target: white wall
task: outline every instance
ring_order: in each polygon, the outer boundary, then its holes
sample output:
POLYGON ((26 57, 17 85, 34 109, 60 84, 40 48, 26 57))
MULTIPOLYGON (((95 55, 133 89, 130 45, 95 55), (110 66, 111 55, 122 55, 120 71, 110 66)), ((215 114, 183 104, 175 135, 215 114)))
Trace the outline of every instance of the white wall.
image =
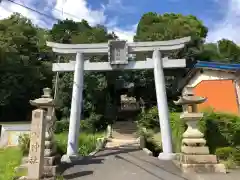
POLYGON ((21 134, 28 133, 26 134, 30 133, 30 126, 32 126, 28 123, 24 124, 2 124, 2 127, 0 141, 0 147, 11 146, 17 146, 18 144, 18 139, 21 134))
POLYGON ((202 81, 205 80, 212 80, 229 79, 235 79, 235 77, 234 73, 232 73, 216 70, 204 70, 201 74, 199 70, 191 79, 188 83, 187 85, 193 87, 194 87, 202 81))

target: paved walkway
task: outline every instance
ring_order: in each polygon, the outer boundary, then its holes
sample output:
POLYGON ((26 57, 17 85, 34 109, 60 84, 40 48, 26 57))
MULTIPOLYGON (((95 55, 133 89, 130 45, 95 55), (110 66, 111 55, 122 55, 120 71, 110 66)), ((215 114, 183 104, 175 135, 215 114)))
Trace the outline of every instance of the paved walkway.
POLYGON ((124 146, 120 147, 107 148, 94 156, 86 158, 71 166, 67 168, 64 172, 64 179, 89 180, 122 180, 126 179, 133 180, 188 180, 182 174, 178 168, 171 162, 161 161, 156 158, 147 155, 141 150, 136 147, 132 146, 124 146))

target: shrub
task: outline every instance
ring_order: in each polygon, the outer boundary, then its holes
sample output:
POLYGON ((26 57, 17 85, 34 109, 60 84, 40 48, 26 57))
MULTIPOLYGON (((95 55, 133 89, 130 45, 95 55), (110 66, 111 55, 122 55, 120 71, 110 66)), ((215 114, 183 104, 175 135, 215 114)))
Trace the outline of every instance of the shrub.
MULTIPOLYGON (((96 148, 97 140, 97 138, 102 137, 102 134, 91 134, 81 133, 79 137, 79 153, 84 156, 88 155, 91 152, 96 148)), ((67 146, 68 135, 66 132, 62 132, 64 133, 55 134, 55 139, 57 146, 57 153, 61 155, 62 155, 66 154, 67 146)), ((30 143, 30 139, 28 134, 25 134, 19 137, 19 146, 24 155, 27 155, 29 152, 30 143)))
POLYGON ((238 146, 237 148, 236 146, 236 151, 234 157, 234 158, 237 162, 238 165, 240 165, 240 146, 238 146))
POLYGON ((54 133, 57 134, 65 132, 68 132, 69 128, 69 120, 65 119, 65 120, 56 121, 55 126, 54 133))
POLYGON ((153 152, 153 156, 158 156, 159 153, 162 152, 162 148, 161 141, 159 143, 159 135, 161 140, 161 137, 159 133, 157 134, 155 134, 155 132, 149 129, 148 130, 146 129, 141 129, 140 132, 142 137, 144 138, 145 142, 145 147, 148 149, 153 152))
MULTIPOLYGON (((180 114, 178 113, 171 113, 170 116, 170 121, 172 132, 173 148, 175 152, 180 152, 181 143, 182 137, 182 135, 185 129, 186 128, 184 124, 180 119, 180 114)), ((138 122, 137 120, 138 126, 140 128, 144 127, 148 129, 152 129, 155 132, 159 132, 160 128, 158 117, 158 110, 156 106, 154 107, 151 108, 151 109, 144 113, 141 113, 138 117, 138 122)))
POLYGON ((106 129, 107 125, 108 125, 107 121, 106 121, 101 117, 103 116, 95 113, 91 113, 89 117, 86 119, 82 121, 81 122, 81 129, 82 131, 93 132, 98 132, 106 129))
POLYGON ((240 117, 235 115, 224 113, 210 111, 206 111, 202 120, 200 121, 200 125, 202 132, 204 132, 206 140, 207 140, 207 144, 209 147, 211 153, 215 153, 215 150, 220 147, 229 147, 227 146, 235 147, 239 145, 240 145, 240 117))
POLYGON ((217 148, 215 153, 219 159, 224 160, 226 160, 235 156, 236 150, 235 148, 231 147, 224 147, 220 148, 217 148))
MULTIPOLYGON (((97 113, 92 113, 89 117, 84 120, 81 120, 80 123, 80 131, 88 132, 95 133, 93 132, 98 132, 106 129, 106 128, 108 124, 106 120, 105 122, 103 118, 102 120, 102 115, 96 114, 97 113)), ((57 134, 67 132, 69 131, 69 120, 67 119, 63 119, 65 120, 56 121, 55 126, 54 133, 57 134)))
POLYGON ((157 107, 154 107, 145 112, 140 113, 140 114, 137 118, 137 122, 139 127, 144 127, 148 129, 151 129, 155 131, 159 131, 160 125, 159 127, 158 112, 157 107))
POLYGON ((170 115, 170 119, 172 134, 173 148, 174 152, 180 152, 181 148, 182 140, 182 135, 186 129, 186 126, 183 121, 181 121, 180 117, 180 113, 171 113, 170 115))
MULTIPOLYGON (((81 133, 79 137, 79 142, 78 140, 79 145, 79 149, 78 153, 84 156, 85 156, 92 152, 96 147, 97 142, 97 138, 101 137, 103 135, 101 134, 93 134, 81 133)), ((66 154, 67 146, 67 141, 68 137, 67 133, 60 133, 55 135, 55 139, 57 144, 57 150, 60 155, 66 154)))
POLYGON ((29 152, 30 143, 30 139, 29 134, 23 134, 21 135, 20 135, 18 140, 19 144, 19 148, 20 148, 23 154, 23 155, 27 155, 29 152))

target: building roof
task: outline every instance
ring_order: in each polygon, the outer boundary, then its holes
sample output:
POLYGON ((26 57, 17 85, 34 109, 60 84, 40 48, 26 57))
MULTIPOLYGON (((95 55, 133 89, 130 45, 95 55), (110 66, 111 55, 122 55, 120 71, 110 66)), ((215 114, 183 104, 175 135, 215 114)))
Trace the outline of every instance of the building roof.
POLYGON ((238 64, 222 63, 216 62, 198 61, 197 62, 187 74, 178 84, 178 92, 182 90, 182 89, 196 73, 198 71, 204 69, 218 70, 221 71, 236 73, 240 72, 240 64, 238 64))
POLYGON ((240 70, 240 64, 234 64, 224 63, 214 62, 198 61, 194 66, 194 68, 201 69, 209 69, 224 70, 236 71, 240 70))

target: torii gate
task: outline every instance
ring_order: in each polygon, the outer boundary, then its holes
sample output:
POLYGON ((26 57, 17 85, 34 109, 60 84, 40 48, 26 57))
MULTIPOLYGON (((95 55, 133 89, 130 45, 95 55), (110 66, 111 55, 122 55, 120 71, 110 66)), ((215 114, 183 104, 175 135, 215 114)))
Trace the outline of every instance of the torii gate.
POLYGON ((80 122, 80 118, 82 107, 83 75, 84 71, 103 71, 126 70, 154 69, 154 73, 156 92, 158 111, 162 142, 163 151, 159 156, 160 159, 169 160, 173 158, 171 132, 169 120, 169 116, 163 68, 182 68, 186 67, 186 59, 174 59, 162 58, 161 51, 167 51, 176 50, 184 47, 186 43, 190 41, 191 37, 186 37, 180 39, 165 41, 139 42, 127 43, 126 41, 118 40, 112 40, 107 43, 87 44, 62 44, 51 42, 47 42, 47 46, 52 47, 53 52, 67 54, 76 54, 76 60, 68 63, 54 63, 52 69, 54 72, 65 72, 74 71, 74 78, 72 94, 71 108, 69 130, 68 139, 67 154, 63 156, 62 161, 70 161, 70 162, 78 156, 78 141, 80 122), (147 58, 146 60, 136 61, 129 61, 128 54, 138 52, 153 52, 152 58, 147 58), (108 62, 91 62, 88 60, 84 61, 84 55, 88 56, 92 54, 108 54, 108 62))

